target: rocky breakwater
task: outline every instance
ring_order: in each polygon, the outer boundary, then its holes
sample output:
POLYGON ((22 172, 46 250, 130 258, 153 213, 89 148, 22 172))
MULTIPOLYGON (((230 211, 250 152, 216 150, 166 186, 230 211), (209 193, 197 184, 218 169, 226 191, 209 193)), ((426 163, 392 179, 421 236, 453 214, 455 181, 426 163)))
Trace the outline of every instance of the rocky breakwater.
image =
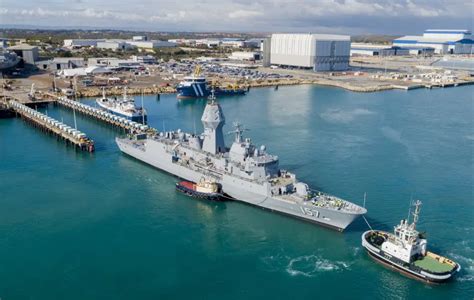
MULTIPOLYGON (((176 89, 171 86, 154 86, 150 87, 127 87, 127 94, 134 95, 138 95, 142 93, 147 94, 161 94, 176 93, 176 89)), ((90 87, 88 88, 83 88, 78 91, 78 97, 98 97, 102 95, 102 89, 95 87, 90 87)), ((106 88, 106 93, 109 95, 119 95, 123 94, 123 87, 113 87, 111 88, 106 88)))

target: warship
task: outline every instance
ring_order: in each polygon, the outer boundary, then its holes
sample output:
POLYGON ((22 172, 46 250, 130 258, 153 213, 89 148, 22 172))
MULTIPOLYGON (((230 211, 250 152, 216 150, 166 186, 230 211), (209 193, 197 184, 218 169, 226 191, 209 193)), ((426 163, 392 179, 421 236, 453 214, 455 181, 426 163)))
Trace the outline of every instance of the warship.
POLYGON ((437 283, 445 281, 449 279, 461 269, 460 265, 450 259, 431 252, 427 250, 427 240, 424 235, 416 230, 416 226, 419 216, 421 201, 417 200, 414 204, 415 208, 413 215, 413 221, 410 225, 408 219, 401 221, 399 225, 395 226, 393 234, 384 231, 376 230, 370 230, 363 233, 362 238, 362 245, 367 251, 370 256, 381 263, 397 270, 405 275, 431 283, 437 283))
POLYGON ((180 130, 147 134, 143 133, 116 138, 116 142, 121 151, 126 154, 187 181, 198 182, 203 178, 217 183, 221 188, 221 192, 227 197, 269 210, 287 215, 342 231, 358 217, 367 212, 365 208, 331 195, 318 191, 310 189, 308 185, 297 180, 295 174, 279 168, 279 157, 268 153, 265 146, 256 147, 249 138, 244 138, 242 124, 234 123, 235 130, 230 133, 236 135, 230 148, 225 146, 223 128, 225 121, 223 110, 212 93, 205 108, 201 119, 204 129, 202 134, 185 133, 180 130))

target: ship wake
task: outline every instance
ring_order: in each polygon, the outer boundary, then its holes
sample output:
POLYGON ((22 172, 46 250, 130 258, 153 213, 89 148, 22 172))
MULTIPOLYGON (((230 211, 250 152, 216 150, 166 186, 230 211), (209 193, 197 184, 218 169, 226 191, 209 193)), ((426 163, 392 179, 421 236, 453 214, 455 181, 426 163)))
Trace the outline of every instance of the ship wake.
POLYGON ((350 264, 346 262, 341 261, 337 261, 333 262, 316 255, 307 255, 291 259, 288 264, 286 269, 287 273, 293 276, 315 277, 318 273, 336 271, 342 271, 350 268, 350 264))

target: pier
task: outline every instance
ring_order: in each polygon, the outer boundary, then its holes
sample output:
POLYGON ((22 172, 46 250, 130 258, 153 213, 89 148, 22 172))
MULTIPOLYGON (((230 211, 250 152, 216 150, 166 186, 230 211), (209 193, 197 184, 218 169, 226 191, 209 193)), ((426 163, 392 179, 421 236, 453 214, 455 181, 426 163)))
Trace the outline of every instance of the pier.
POLYGON ((56 135, 60 139, 66 141, 66 143, 71 144, 83 151, 93 152, 95 149, 93 140, 89 139, 85 134, 80 131, 54 119, 43 114, 15 100, 10 100, 9 104, 11 108, 17 114, 27 122, 40 129, 48 133, 56 135))

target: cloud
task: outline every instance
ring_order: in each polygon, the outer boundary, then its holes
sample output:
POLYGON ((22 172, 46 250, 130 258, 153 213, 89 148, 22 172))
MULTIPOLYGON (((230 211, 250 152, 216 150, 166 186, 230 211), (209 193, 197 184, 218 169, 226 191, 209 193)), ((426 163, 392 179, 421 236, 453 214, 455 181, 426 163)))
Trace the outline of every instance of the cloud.
POLYGON ((264 15, 263 14, 262 12, 247 10, 240 10, 233 12, 229 13, 229 17, 232 18, 240 18, 238 19, 245 18, 250 18, 260 16, 264 15))
POLYGON ((192 0, 170 1, 141 0, 134 3, 131 10, 130 1, 120 0, 76 0, 69 2, 53 0, 25 0, 21 2, 14 0, 2 0, 0 15, 1 22, 5 24, 30 24, 34 21, 35 25, 61 26, 65 25, 74 26, 123 27, 163 30, 216 31, 266 31, 270 32, 281 31, 318 31, 348 33, 390 33, 394 34, 402 32, 416 34, 429 27, 465 28, 472 29, 472 18, 473 2, 460 0, 299 0, 295 1, 283 0, 234 0, 230 1, 212 0, 192 0))

